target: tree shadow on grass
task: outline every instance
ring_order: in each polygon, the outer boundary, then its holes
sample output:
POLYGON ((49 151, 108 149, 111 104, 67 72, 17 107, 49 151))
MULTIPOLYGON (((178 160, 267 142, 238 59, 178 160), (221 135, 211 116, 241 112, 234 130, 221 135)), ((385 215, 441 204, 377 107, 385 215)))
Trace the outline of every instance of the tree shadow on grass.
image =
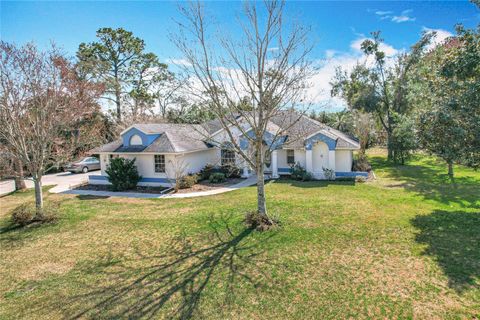
POLYGON ((399 165, 388 162, 385 158, 377 157, 372 157, 370 160, 374 168, 383 169, 386 174, 386 177, 401 181, 401 183, 394 183, 386 187, 403 187, 405 190, 414 192, 421 195, 425 199, 437 201, 447 205, 454 203, 466 208, 480 208, 480 200, 478 195, 480 194, 480 181, 472 177, 456 177, 452 182, 444 170, 440 171, 437 167, 432 166, 416 165, 399 165))
POLYGON ((422 254, 434 257, 434 258, 449 280, 449 286, 459 292, 472 288, 480 289, 480 212, 448 211, 437 210, 428 215, 416 216, 412 221, 412 225, 420 231, 416 236, 416 242, 428 245, 422 254))
MULTIPOLYGON (((177 237, 169 244, 166 251, 156 255, 146 255, 138 251, 133 258, 107 256, 93 264, 89 264, 88 269, 83 271, 102 279, 89 289, 87 293, 75 296, 63 307, 67 318, 73 319, 98 317, 111 319, 124 318, 132 319, 143 318, 171 318, 188 319, 194 317, 202 317, 199 307, 206 293, 210 304, 218 304, 217 312, 221 312, 225 307, 234 303, 235 297, 235 290, 247 286, 252 286, 256 289, 270 285, 271 280, 262 267, 270 262, 261 259, 262 252, 259 247, 259 241, 251 241, 250 236, 253 230, 244 228, 235 232, 230 228, 229 217, 222 216, 211 223, 212 231, 205 242, 207 246, 197 245, 184 234, 177 237)), ((261 239, 263 243, 276 233, 272 232, 261 239)))

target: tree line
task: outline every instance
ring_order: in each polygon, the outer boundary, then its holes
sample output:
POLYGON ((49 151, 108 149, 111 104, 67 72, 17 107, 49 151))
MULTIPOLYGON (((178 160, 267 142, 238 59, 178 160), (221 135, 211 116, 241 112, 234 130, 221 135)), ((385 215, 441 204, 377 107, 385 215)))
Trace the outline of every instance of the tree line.
POLYGON ((455 163, 476 168, 480 167, 480 74, 480 25, 475 29, 467 29, 460 25, 456 27, 456 35, 435 46, 430 45, 436 33, 424 33, 421 38, 408 52, 404 52, 392 58, 387 58, 381 47, 383 41, 380 32, 372 32, 372 39, 365 40, 360 47, 369 59, 357 64, 350 72, 338 68, 335 76, 332 80, 332 96, 340 96, 348 103, 348 111, 338 114, 346 118, 349 113, 365 113, 370 115, 385 134, 389 160, 403 164, 415 150, 424 150, 445 160, 448 167, 448 174, 453 178, 455 163))

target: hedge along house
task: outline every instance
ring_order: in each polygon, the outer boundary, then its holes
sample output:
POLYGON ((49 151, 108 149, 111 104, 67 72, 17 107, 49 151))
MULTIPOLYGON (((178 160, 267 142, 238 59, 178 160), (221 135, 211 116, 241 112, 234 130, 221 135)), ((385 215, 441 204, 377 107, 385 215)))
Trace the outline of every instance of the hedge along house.
MULTIPOLYGON (((138 171, 142 178, 139 185, 150 186, 170 186, 176 177, 190 173, 197 173, 208 164, 221 165, 233 164, 241 168, 244 177, 250 176, 253 172, 240 155, 236 154, 231 145, 231 141, 219 120, 214 120, 201 124, 135 124, 123 131, 119 139, 90 151, 100 155, 101 175, 89 177, 91 184, 109 184, 105 171, 113 157, 135 158, 138 171)), ((273 178, 289 174, 293 165, 299 164, 317 179, 325 179, 324 169, 329 169, 335 172, 336 177, 366 176, 367 172, 352 172, 353 151, 359 149, 359 144, 356 140, 341 132, 312 119, 294 112, 284 112, 272 118, 267 128, 267 134, 262 138, 269 149, 266 156, 265 167, 265 174, 273 178)), ((243 150, 249 150, 248 140, 242 135, 241 130, 233 128, 234 138, 243 150)), ((245 120, 243 130, 247 134, 252 134, 245 120)))

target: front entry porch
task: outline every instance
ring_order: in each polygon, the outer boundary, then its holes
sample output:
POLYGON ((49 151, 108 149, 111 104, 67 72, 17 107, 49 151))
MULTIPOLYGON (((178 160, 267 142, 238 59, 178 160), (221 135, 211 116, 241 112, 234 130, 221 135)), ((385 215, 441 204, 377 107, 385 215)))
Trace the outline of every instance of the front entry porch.
MULTIPOLYGON (((265 162, 266 162, 264 166, 264 174, 269 177, 272 178, 277 178, 279 177, 278 170, 278 152, 279 151, 275 150, 271 152, 269 159, 267 158, 265 162)), ((243 172, 242 177, 247 178, 255 174, 255 172, 247 165, 249 164, 244 163, 243 168, 243 172)))

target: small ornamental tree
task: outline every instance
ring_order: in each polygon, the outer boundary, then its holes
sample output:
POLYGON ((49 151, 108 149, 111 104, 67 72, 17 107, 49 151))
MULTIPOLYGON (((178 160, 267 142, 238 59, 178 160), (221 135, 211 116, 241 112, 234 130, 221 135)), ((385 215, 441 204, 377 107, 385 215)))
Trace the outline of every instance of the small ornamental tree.
POLYGON ((123 158, 115 158, 110 160, 110 164, 106 170, 108 180, 112 185, 113 191, 121 191, 134 189, 137 185, 141 178, 135 165, 135 159, 131 160, 123 158))
POLYGON ((480 168, 480 110, 479 106, 480 96, 480 24, 476 29, 467 30, 461 26, 457 26, 457 35, 435 49, 423 60, 416 72, 417 81, 412 84, 416 90, 411 102, 420 110, 418 120, 418 132, 421 145, 426 151, 443 159, 447 163, 449 176, 453 178, 454 173, 453 164, 460 163, 475 168, 480 168))
POLYGON ((67 137, 78 125, 98 111, 99 107, 95 102, 103 90, 103 85, 85 80, 79 71, 78 66, 72 63, 54 46, 44 51, 39 50, 32 42, 20 47, 0 40, 0 141, 17 167, 17 176, 22 177, 22 170, 33 180, 35 189, 36 213, 35 220, 41 221, 44 217, 42 212, 43 208, 42 177, 49 167, 70 154, 71 139, 67 137))

